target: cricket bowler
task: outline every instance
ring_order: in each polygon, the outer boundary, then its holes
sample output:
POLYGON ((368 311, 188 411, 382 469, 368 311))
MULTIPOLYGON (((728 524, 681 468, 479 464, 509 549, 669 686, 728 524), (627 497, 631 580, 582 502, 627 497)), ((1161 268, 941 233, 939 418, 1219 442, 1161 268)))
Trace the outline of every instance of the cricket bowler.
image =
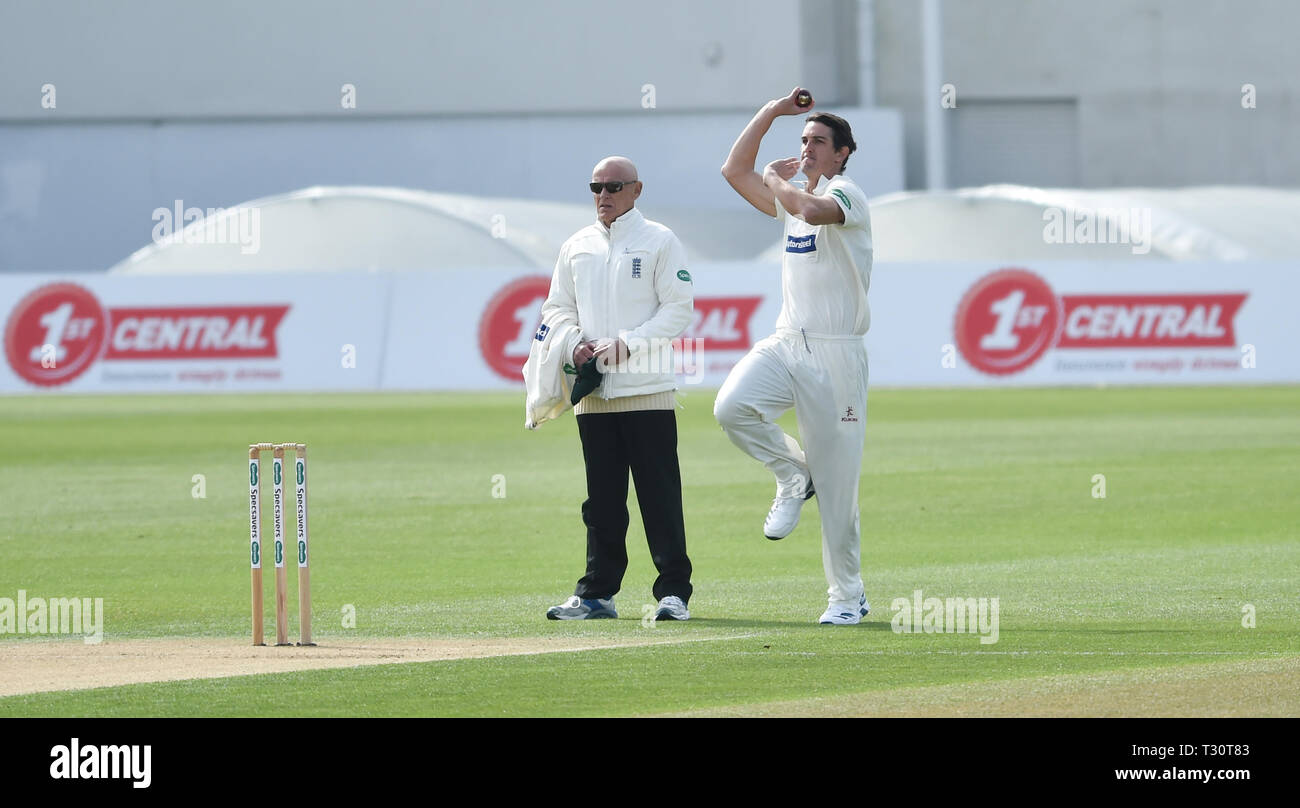
POLYGON ((810 93, 797 87, 788 96, 767 102, 746 126, 734 144, 721 171, 730 185, 756 209, 783 222, 782 304, 775 333, 758 342, 732 370, 717 395, 713 414, 732 442, 773 473, 777 492, 764 525, 764 536, 775 541, 793 532, 805 501, 816 494, 821 512, 823 566, 828 586, 828 605, 818 622, 833 625, 854 625, 870 612, 861 576, 858 491, 865 432, 868 365, 864 340, 870 321, 867 296, 872 259, 872 242, 866 195, 843 171, 856 145, 848 122, 830 113, 809 114, 802 132, 799 156, 770 162, 759 174, 754 165, 762 139, 778 116, 806 114, 814 105, 810 93), (803 446, 774 423, 793 406, 803 446), (790 182, 800 170, 807 178, 806 190, 790 182))

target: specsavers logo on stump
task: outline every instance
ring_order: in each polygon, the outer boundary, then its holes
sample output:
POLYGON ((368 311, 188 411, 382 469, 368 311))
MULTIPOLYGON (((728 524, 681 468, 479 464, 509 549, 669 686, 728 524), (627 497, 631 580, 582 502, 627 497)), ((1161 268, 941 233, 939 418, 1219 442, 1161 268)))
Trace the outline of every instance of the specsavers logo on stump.
POLYGON ((5 358, 18 376, 37 386, 62 386, 83 374, 98 360, 181 360, 278 358, 275 332, 290 307, 283 305, 223 306, 153 306, 104 309, 90 291, 73 283, 57 283, 38 288, 17 303, 9 315, 4 334, 5 358))
MULTIPOLYGON (((1248 296, 1244 293, 1108 294, 1057 295, 1041 277, 1024 269, 1005 269, 991 273, 975 283, 958 304, 954 325, 956 345, 964 358, 975 368, 989 375, 1006 375, 1022 372, 1051 349, 1119 349, 1236 348, 1235 317, 1248 296)), ((1172 360, 1180 370, 1185 364, 1180 360, 1132 359, 1132 370, 1160 370, 1169 368, 1172 360)), ((1223 369, 1237 362, 1210 357, 1191 363, 1190 368, 1223 369)))

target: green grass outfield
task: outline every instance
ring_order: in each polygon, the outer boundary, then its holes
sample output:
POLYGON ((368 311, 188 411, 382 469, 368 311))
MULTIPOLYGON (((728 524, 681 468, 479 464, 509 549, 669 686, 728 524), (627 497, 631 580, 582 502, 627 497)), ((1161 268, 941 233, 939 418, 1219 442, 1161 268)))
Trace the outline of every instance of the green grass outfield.
MULTIPOLYGON (((640 620, 654 574, 634 503, 619 621, 549 622, 543 611, 569 594, 584 564, 582 460, 573 415, 525 433, 521 395, 346 395, 159 397, 25 397, 0 399, 0 596, 103 597, 106 653, 124 639, 248 638, 247 443, 258 439, 308 442, 316 640, 324 647, 378 638, 562 638, 657 645, 142 684, 0 698, 0 715, 423 715, 456 716, 711 714, 1300 714, 1300 387, 1275 388, 871 391, 861 494, 864 577, 874 613, 861 627, 819 627, 825 587, 815 498, 793 536, 771 543, 760 534, 773 486, 765 470, 733 447, 712 420, 713 391, 686 388, 678 414, 688 543, 695 569, 691 622, 645 627, 640 620), (982 645, 974 634, 893 633, 891 602, 918 589, 928 597, 999 598, 999 641, 982 645), (1093 497, 1096 474, 1105 474, 1105 499, 1093 497), (505 498, 494 498, 494 475, 504 475, 505 498), (205 498, 194 497, 194 475, 204 475, 205 498), (1253 606, 1255 628, 1242 627, 1245 606, 1253 606), (342 626, 348 606, 355 609, 355 629, 342 626)), ((16 644, 51 640, 4 636, 0 658, 16 644)))

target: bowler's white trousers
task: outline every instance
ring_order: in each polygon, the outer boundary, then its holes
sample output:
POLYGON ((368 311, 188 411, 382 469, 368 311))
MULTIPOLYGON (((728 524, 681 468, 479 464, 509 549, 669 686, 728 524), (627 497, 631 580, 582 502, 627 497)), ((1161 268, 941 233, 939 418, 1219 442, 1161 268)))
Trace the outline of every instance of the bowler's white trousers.
POLYGON ((802 496, 808 475, 812 478, 821 517, 823 560, 830 602, 856 605, 864 587, 861 579, 858 492, 865 433, 868 366, 863 336, 828 336, 781 329, 757 343, 729 374, 715 401, 714 415, 731 440, 741 449, 762 463, 776 476, 778 496, 802 496), (794 406, 803 447, 773 422, 794 406))

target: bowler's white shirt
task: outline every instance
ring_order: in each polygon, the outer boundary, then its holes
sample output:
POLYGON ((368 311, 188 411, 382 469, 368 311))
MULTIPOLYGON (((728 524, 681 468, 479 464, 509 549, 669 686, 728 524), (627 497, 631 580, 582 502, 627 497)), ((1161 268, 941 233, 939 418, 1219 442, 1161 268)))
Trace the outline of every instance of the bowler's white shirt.
POLYGON ((844 224, 811 225, 785 211, 778 198, 775 204, 778 219, 784 222, 782 285, 782 306, 777 322, 777 329, 805 330, 810 334, 841 335, 864 335, 870 326, 870 314, 867 300, 873 251, 867 197, 851 178, 841 174, 829 179, 821 178, 817 187, 809 191, 817 196, 830 195, 844 212, 844 224))

